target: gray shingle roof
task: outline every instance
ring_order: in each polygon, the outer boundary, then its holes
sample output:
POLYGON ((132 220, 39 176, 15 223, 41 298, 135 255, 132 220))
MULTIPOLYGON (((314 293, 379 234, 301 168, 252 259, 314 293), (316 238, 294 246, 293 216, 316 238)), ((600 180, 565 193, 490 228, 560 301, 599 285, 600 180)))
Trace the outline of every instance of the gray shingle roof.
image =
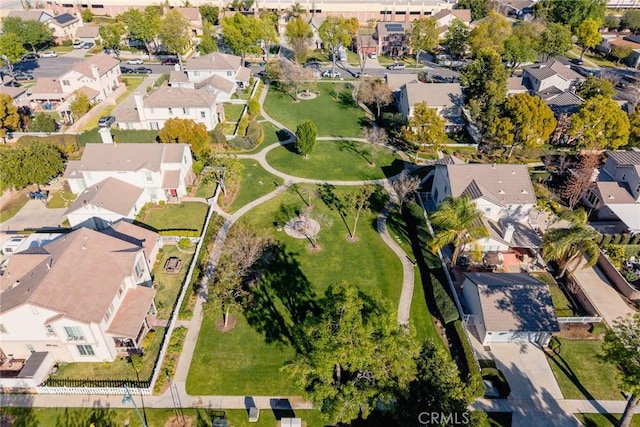
MULTIPOLYGON (((143 189, 114 178, 110 177, 83 191, 65 213, 68 215, 82 208, 84 204, 93 206, 97 209, 102 209, 125 216, 129 214, 137 201, 143 193, 143 189)), ((99 211, 97 211, 97 216, 99 215, 99 211)))
POLYGON ((640 151, 631 150, 627 151, 621 151, 607 151, 607 156, 614 159, 618 165, 640 165, 640 151))
POLYGON ((187 144, 136 143, 107 144, 95 143, 90 143, 85 146, 81 160, 69 162, 65 177, 77 177, 83 171, 136 171, 144 168, 151 171, 160 171, 161 163, 167 159, 181 158, 187 144))
POLYGON ((241 65, 241 57, 223 53, 215 52, 195 58, 188 59, 185 65, 185 70, 237 70, 241 65))
POLYGON ((431 83, 411 82, 406 84, 401 90, 406 92, 409 106, 413 106, 417 103, 423 102, 427 102, 429 107, 441 107, 448 108, 457 105, 463 105, 463 97, 460 83, 431 83))
POLYGON ((175 87, 165 87, 163 86, 150 93, 143 98, 144 107, 149 108, 209 108, 216 103, 216 95, 207 91, 187 88, 175 87))
POLYGON ((548 62, 540 64, 535 64, 527 67, 523 70, 531 75, 542 81, 554 75, 558 75, 566 80, 585 79, 582 76, 555 59, 548 62))

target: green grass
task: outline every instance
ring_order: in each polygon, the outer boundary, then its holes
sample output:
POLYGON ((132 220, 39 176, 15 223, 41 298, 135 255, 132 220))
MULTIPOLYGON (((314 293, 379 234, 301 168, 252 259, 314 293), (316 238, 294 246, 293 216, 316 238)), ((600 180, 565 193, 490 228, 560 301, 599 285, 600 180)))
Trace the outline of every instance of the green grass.
POLYGON ((64 208, 68 208, 75 200, 77 196, 69 191, 69 190, 66 186, 60 190, 53 193, 48 202, 47 207, 51 209, 64 208))
POLYGON ((298 124, 305 120, 311 120, 315 122, 320 136, 362 137, 361 127, 365 121, 365 112, 354 103, 351 94, 351 90, 343 83, 317 83, 317 91, 318 95, 315 99, 300 101, 295 101, 289 96, 271 86, 264 103, 264 108, 270 116, 294 132, 298 124), (334 92, 338 91, 337 100, 334 92))
POLYGON ((195 196, 198 197, 209 198, 213 196, 215 189, 217 184, 216 184, 215 180, 202 180, 196 192, 195 196))
POLYGON ((9 202, 3 204, 0 210, 0 222, 6 221, 14 217, 26 204, 30 200, 27 196, 27 190, 20 190, 16 195, 9 200, 9 202))
POLYGON ((285 173, 298 177, 328 180, 363 180, 380 179, 397 174, 402 170, 403 163, 398 155, 385 148, 376 148, 375 167, 371 167, 368 161, 370 157, 370 147, 366 143, 346 141, 318 141, 315 150, 306 158, 294 153, 292 144, 274 149, 267 154, 267 160, 271 166, 285 173))
POLYGON ((226 121, 231 122, 237 122, 240 120, 242 112, 243 112, 246 104, 237 104, 225 103, 224 105, 225 117, 226 121))
MULTIPOLYGON (((15 417, 16 421, 15 426, 31 426, 48 427, 71 426, 88 426, 92 424, 98 427, 117 427, 125 425, 125 421, 129 419, 131 427, 136 427, 141 425, 134 408, 126 409, 100 408, 95 407, 79 408, 8 408, 2 408, 2 414, 15 417)), ((183 409, 184 416, 191 418, 193 427, 211 427, 214 414, 223 414, 230 423, 229 426, 240 427, 275 427, 278 418, 294 416, 294 411, 288 411, 280 412, 276 415, 273 410, 261 410, 258 423, 248 423, 247 410, 229 410, 183 409)), ((147 409, 145 411, 149 427, 163 427, 175 414, 174 409, 147 409)), ((309 427, 317 427, 327 425, 322 419, 320 411, 316 410, 295 410, 295 416, 303 419, 309 427)), ((141 410, 140 396, 133 397, 141 410)))
POLYGON ((486 420, 482 425, 485 427, 511 427, 512 423, 512 412, 491 412, 486 414, 487 416, 486 420))
MULTIPOLYGON (((584 55, 583 59, 585 63, 585 65, 590 66, 589 61, 599 66, 604 67, 615 67, 618 65, 613 62, 606 59, 600 56, 594 55, 587 51, 584 55)), ((582 49, 576 46, 567 52, 567 56, 571 58, 580 58, 581 53, 582 49)))
POLYGON ((158 257, 156 264, 153 269, 153 278, 154 286, 157 292, 155 299, 156 307, 158 312, 156 316, 160 319, 169 319, 170 314, 188 270, 193 254, 181 252, 176 245, 165 245, 158 257), (164 272, 164 266, 167 259, 172 256, 176 256, 182 260, 182 266, 179 274, 169 274, 164 272))
POLYGON ((116 105, 110 105, 103 110, 99 115, 97 115, 88 122, 83 129, 83 133, 84 132, 97 128, 100 117, 110 115, 113 110, 117 105, 121 103, 143 82, 145 78, 143 77, 133 77, 127 76, 122 78, 125 83, 127 88, 125 93, 119 97, 116 101, 116 105))
POLYGON ((615 378, 616 368, 614 364, 601 360, 598 356, 600 349, 601 341, 595 340, 575 340, 559 339, 561 344, 560 354, 548 360, 564 396, 567 399, 593 399, 616 400, 622 399, 618 386, 619 381, 615 378))
MULTIPOLYGON (((57 375, 52 378, 97 379, 110 379, 114 380, 129 379, 136 379, 136 373, 132 366, 128 361, 126 356, 119 356, 114 362, 86 362, 70 363, 60 366, 57 375)), ((150 342, 142 359, 142 366, 139 373, 140 380, 147 380, 151 375, 153 367, 158 355, 164 332, 164 328, 160 327, 156 327, 155 332, 150 332, 148 336, 150 342)))
POLYGON ((251 150, 247 151, 242 151, 243 154, 253 154, 257 153, 261 151, 266 147, 273 144, 279 143, 279 142, 288 138, 286 131, 282 131, 271 123, 267 121, 260 122, 263 127, 264 132, 265 136, 263 143, 251 150))
MULTIPOLYGON (((622 414, 594 414, 580 413, 575 415, 582 424, 587 427, 608 427, 612 425, 616 425, 621 418, 622 414)), ((632 418, 631 425, 633 427, 640 427, 640 415, 636 415, 632 418)))
POLYGON ((164 231, 166 235, 169 231, 188 230, 195 232, 198 236, 201 233, 207 209, 207 204, 196 202, 184 202, 179 204, 166 204, 163 206, 155 206, 149 209, 148 213, 142 222, 149 227, 158 231, 164 231))
MULTIPOLYGON (((330 284, 346 280, 357 285, 368 294, 378 293, 388 301, 390 310, 396 312, 401 290, 402 272, 399 260, 381 239, 374 227, 377 211, 361 215, 356 242, 349 242, 347 229, 336 209, 331 209, 318 197, 312 199, 313 209, 312 216, 325 217, 318 239, 321 251, 310 251, 307 240, 293 239, 273 226, 274 222, 282 220, 282 205, 294 210, 303 205, 301 197, 292 189, 249 212, 241 221, 252 230, 273 234, 284 254, 266 270, 260 283, 253 288, 254 301, 260 302, 238 317, 238 323, 232 332, 219 333, 214 324, 220 317, 218 307, 210 307, 206 313, 187 381, 187 389, 189 394, 300 394, 301 390, 295 390, 288 375, 279 370, 295 355, 288 342, 287 334, 293 329, 294 318, 302 313, 311 301, 321 296, 330 284), (291 307, 288 295, 295 295, 296 307, 287 311, 286 306, 291 307), (271 342, 281 345, 266 344, 267 339, 271 342)), ((356 188, 340 188, 332 190, 335 196, 341 198, 356 188)), ((352 224, 352 216, 347 216, 347 223, 352 224)), ((377 202, 374 207, 381 208, 383 203, 377 202)))
POLYGON ((545 283, 549 288, 554 308, 558 317, 571 317, 581 315, 574 310, 573 306, 565 294, 554 279, 547 271, 543 273, 532 274, 532 276, 545 283))
POLYGON ((273 175, 266 171, 257 161, 248 159, 241 159, 240 162, 245 166, 241 176, 241 180, 239 190, 235 197, 229 206, 223 205, 227 212, 234 212, 250 202, 259 198, 273 191, 277 186, 282 185, 283 179, 273 175))
MULTIPOLYGON (((110 129, 116 143, 155 143, 158 135, 158 131, 150 130, 128 130, 110 129)), ((77 135, 77 144, 82 147, 88 143, 103 143, 96 127, 93 129, 77 135)))

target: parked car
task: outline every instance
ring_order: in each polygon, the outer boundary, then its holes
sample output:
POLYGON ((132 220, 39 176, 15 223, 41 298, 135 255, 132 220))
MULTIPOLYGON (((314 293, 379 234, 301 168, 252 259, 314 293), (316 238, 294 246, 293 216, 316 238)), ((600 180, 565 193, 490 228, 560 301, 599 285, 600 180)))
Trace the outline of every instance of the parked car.
POLYGON ((58 56, 58 54, 54 51, 48 51, 40 53, 40 57, 43 58, 54 58, 58 56))
POLYGON ((34 53, 27 53, 29 54, 25 54, 21 59, 21 61, 34 61, 38 59, 39 57, 39 55, 34 53))
POLYGON ((84 49, 90 49, 95 46, 95 43, 89 42, 85 42, 82 47, 84 49))
POLYGON ((369 58, 374 59, 378 58, 377 57, 377 54, 375 53, 369 53, 369 58))
POLYGON ((340 78, 341 76, 342 75, 338 72, 333 72, 330 70, 325 70, 321 75, 322 77, 329 78, 340 78))
POLYGON ((126 61, 127 64, 134 65, 141 65, 144 63, 142 59, 138 58, 134 58, 126 61))
POLYGON ((178 58, 167 58, 161 61, 161 65, 174 65, 179 63, 179 62, 178 58))
POLYGON ((120 69, 122 74, 127 74, 134 73, 134 70, 132 68, 121 66, 120 69))
POLYGON ((35 78, 31 75, 24 73, 16 73, 14 76, 14 80, 19 81, 29 81, 34 79, 35 78))
POLYGON ((303 65, 303 68, 308 68, 319 69, 321 68, 321 64, 318 62, 308 62, 303 65))
POLYGON ((80 40, 76 40, 78 41, 74 41, 72 46, 73 46, 74 49, 80 49, 84 47, 85 42, 80 40))
POLYGON ((151 69, 144 67, 138 67, 134 69, 134 73, 143 74, 151 74, 153 71, 151 69))
POLYGON ((99 118, 98 125, 100 127, 108 127, 115 122, 115 117, 110 115, 108 116, 103 116, 99 118))
POLYGON ((372 77, 372 75, 367 73, 356 72, 354 76, 356 78, 368 78, 372 77))
POLYGON ((403 64, 395 63, 388 66, 387 67, 388 70, 403 70, 405 69, 405 65, 403 64))
POLYGON ((44 200, 48 199, 49 191, 45 190, 40 190, 33 192, 29 192, 28 196, 29 196, 30 199, 35 200, 44 200))

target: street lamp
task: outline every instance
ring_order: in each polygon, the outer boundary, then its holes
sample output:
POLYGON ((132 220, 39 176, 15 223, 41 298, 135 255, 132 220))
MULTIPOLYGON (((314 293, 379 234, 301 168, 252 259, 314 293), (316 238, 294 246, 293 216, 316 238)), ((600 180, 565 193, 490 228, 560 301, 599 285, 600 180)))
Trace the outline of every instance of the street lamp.
POLYGON ((127 385, 126 384, 124 385, 125 389, 125 394, 123 398, 122 399, 122 404, 127 404, 131 402, 133 405, 137 415, 142 423, 143 427, 148 427, 147 423, 145 421, 142 416, 130 391, 127 385))

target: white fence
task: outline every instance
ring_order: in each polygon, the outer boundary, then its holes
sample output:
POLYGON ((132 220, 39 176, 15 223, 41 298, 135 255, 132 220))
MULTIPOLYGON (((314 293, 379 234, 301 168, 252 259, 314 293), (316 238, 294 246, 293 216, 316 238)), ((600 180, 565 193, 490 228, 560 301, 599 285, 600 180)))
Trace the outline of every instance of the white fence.
MULTIPOLYGON (((39 386, 35 388, 37 393, 42 394, 75 395, 127 395, 128 393, 127 389, 123 387, 59 387, 39 386)), ((129 392, 133 395, 143 395, 148 396, 152 395, 152 387, 148 388, 129 388, 129 392)))
POLYGON ((603 318, 601 317, 589 317, 586 316, 582 317, 557 317, 558 323, 598 323, 602 322, 603 318))

